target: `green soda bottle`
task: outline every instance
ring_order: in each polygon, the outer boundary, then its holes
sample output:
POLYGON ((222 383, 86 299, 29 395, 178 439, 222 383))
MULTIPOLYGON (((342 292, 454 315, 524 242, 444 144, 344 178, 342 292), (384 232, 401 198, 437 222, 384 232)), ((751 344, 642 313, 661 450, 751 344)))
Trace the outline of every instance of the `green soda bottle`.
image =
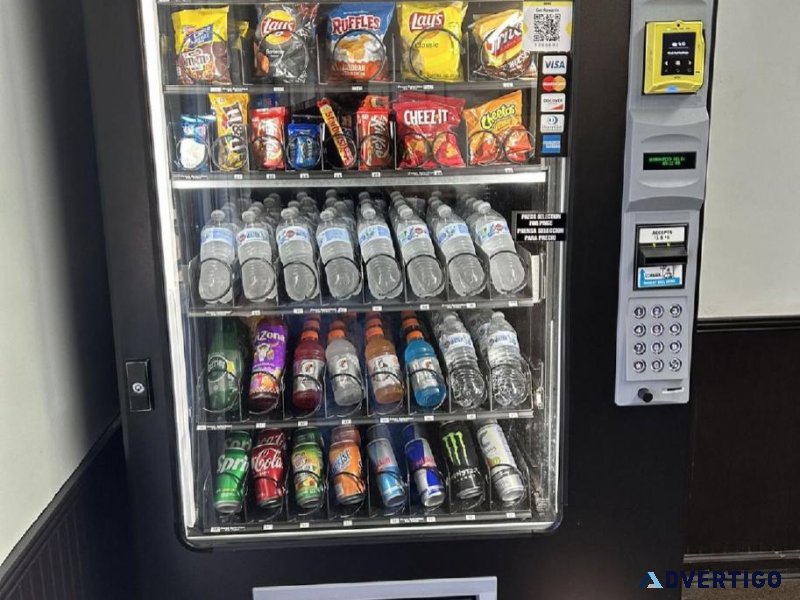
POLYGON ((207 360, 206 374, 208 395, 207 402, 207 409, 214 412, 238 411, 241 401, 241 383, 244 372, 244 354, 241 341, 242 337, 241 327, 236 319, 228 319, 224 318, 216 320, 212 327, 212 333, 207 360))

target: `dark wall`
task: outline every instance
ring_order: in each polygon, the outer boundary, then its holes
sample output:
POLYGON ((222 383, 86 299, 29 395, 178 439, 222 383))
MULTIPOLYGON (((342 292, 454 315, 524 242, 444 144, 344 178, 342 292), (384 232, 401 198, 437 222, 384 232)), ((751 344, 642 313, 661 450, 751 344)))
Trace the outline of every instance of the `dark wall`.
POLYGON ((762 552, 800 549, 800 357, 800 323, 785 322, 725 324, 701 323, 694 342, 692 373, 693 434, 692 473, 688 511, 687 552, 691 554, 762 552))

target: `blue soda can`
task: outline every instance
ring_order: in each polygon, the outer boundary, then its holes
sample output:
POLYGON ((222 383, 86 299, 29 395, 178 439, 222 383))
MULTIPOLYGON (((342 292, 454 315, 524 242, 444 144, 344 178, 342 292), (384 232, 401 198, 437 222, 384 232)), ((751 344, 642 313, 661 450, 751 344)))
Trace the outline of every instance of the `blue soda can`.
POLYGON ((409 469, 413 474, 416 487, 422 503, 425 508, 436 508, 442 505, 445 499, 445 488, 442 476, 437 468, 428 440, 423 437, 418 437, 407 442, 405 446, 405 452, 409 469))
POLYGON ((396 459, 390 440, 385 437, 372 439, 367 446, 367 452, 377 478, 377 483, 383 504, 388 508, 396 508, 403 505, 406 500, 406 489, 404 479, 396 459))

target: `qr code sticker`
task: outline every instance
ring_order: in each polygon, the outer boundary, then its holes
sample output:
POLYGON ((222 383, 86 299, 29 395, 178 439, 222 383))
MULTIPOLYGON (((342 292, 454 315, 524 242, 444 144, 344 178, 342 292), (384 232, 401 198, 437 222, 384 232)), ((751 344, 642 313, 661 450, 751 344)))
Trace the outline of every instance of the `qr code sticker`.
POLYGON ((557 42, 560 40, 561 18, 561 13, 555 13, 553 14, 534 14, 534 18, 533 23, 534 27, 533 34, 533 42, 557 42))
POLYGON ((523 14, 524 28, 523 46, 526 51, 535 52, 569 52, 571 48, 572 20, 572 1, 530 1, 524 2, 523 14))

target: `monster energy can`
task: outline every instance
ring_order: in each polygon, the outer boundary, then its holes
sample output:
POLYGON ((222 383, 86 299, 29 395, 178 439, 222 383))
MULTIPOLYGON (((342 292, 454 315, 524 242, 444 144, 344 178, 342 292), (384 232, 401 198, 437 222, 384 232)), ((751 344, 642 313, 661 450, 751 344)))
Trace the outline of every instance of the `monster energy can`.
POLYGON ((478 458, 471 431, 465 422, 450 421, 442 424, 440 431, 441 440, 444 448, 449 474, 449 483, 451 491, 460 500, 476 499, 484 494, 484 482, 478 466, 478 458))

